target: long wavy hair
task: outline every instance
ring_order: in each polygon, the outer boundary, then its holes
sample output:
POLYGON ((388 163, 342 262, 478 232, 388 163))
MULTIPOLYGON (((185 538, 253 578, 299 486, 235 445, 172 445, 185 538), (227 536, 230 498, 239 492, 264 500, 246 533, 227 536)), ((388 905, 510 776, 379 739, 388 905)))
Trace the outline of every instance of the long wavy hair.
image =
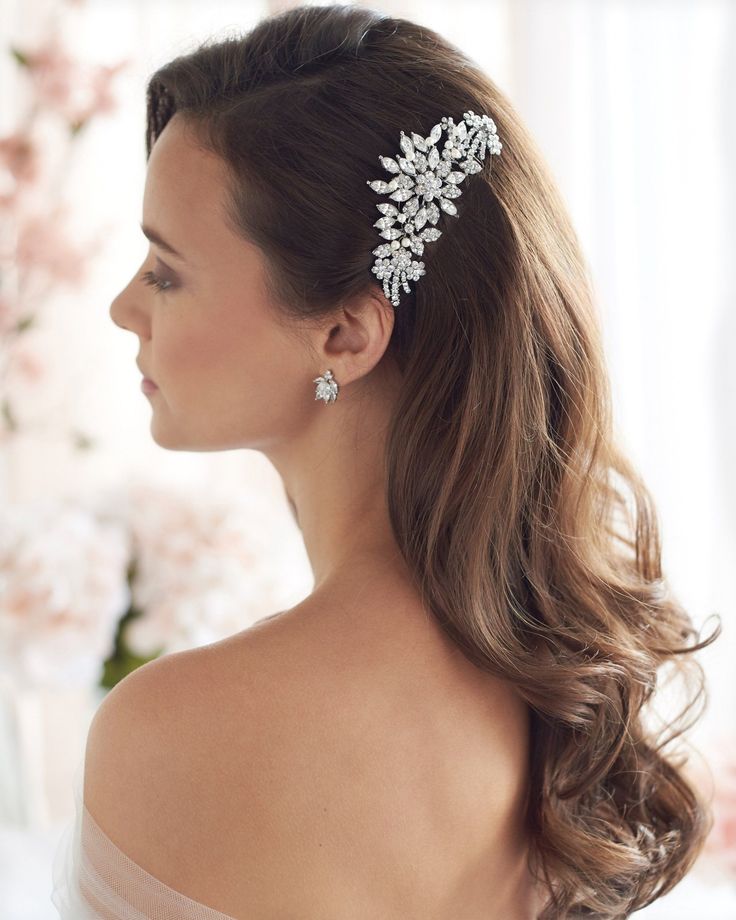
POLYGON ((441 238, 425 248, 426 274, 401 298, 386 355, 397 362, 404 380, 385 446, 386 501, 396 539, 427 607, 470 661, 513 684, 530 707, 529 866, 550 896, 539 918, 624 918, 667 892, 687 873, 702 849, 714 817, 687 773, 685 756, 663 750, 700 717, 706 696, 704 670, 692 653, 715 641, 722 627, 700 643, 689 614, 672 595, 662 575, 658 523, 650 492, 615 441, 609 386, 591 281, 571 221, 541 154, 505 95, 475 63, 431 28, 354 5, 299 6, 262 20, 247 34, 208 40, 156 70, 147 85, 147 156, 172 115, 181 113, 203 144, 228 165, 227 216, 236 232, 263 250, 273 308, 290 328, 301 329, 375 286, 376 194, 365 181, 385 177, 378 158, 396 150, 400 131, 426 134, 447 113, 459 121, 468 108, 494 119, 503 147, 500 157, 487 157, 482 171, 465 179, 458 218, 446 218, 441 238), (646 720, 662 666, 696 682, 685 708, 657 731, 646 720))

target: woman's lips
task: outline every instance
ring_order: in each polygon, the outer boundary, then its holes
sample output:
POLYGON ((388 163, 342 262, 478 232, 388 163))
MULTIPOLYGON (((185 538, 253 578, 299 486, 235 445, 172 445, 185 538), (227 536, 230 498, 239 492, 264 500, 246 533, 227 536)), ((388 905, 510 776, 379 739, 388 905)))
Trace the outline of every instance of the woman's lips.
POLYGON ((148 394, 154 392, 158 389, 157 385, 149 379, 144 377, 141 383, 141 388, 144 393, 148 394))

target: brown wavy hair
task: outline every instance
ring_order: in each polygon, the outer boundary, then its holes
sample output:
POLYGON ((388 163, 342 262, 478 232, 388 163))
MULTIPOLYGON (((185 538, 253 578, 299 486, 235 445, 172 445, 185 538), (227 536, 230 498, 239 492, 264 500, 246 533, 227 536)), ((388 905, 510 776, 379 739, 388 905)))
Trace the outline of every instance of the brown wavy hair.
POLYGON ((446 113, 459 121, 466 110, 491 115, 503 145, 501 156, 487 156, 482 171, 465 180, 457 218, 446 217, 442 237, 425 248, 426 274, 401 296, 387 353, 402 371, 403 385, 386 444, 387 503, 395 536, 427 607, 471 662, 514 684, 530 707, 529 866, 550 894, 539 920, 573 917, 622 918, 667 892, 692 868, 712 824, 712 815, 686 770, 686 758, 663 750, 703 713, 684 719, 706 695, 703 667, 691 654, 714 641, 722 627, 698 644, 683 644, 699 634, 663 579, 657 519, 650 493, 614 438, 608 379, 590 279, 568 213, 538 149, 504 94, 469 57, 428 27, 358 6, 300 6, 262 20, 249 33, 208 40, 156 70, 147 87, 147 154, 175 111, 183 114, 207 149, 219 155, 228 167, 228 218, 238 233, 261 248, 268 270, 268 289, 279 317, 296 331, 379 285, 373 273, 378 198, 366 181, 386 177, 378 158, 396 151, 401 130, 426 135, 446 113), (684 710, 657 732, 644 719, 664 665, 697 683, 684 710))

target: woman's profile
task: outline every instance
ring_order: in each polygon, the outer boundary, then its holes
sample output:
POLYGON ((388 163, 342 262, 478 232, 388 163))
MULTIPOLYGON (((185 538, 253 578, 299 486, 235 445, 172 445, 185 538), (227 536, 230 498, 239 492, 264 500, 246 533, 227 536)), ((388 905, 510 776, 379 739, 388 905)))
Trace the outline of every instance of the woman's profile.
POLYGON ((673 888, 694 864, 710 827, 707 805, 680 761, 663 747, 691 725, 675 720, 656 732, 646 719, 662 666, 695 670, 704 694, 702 667, 689 654, 703 647, 689 615, 669 592, 662 571, 656 512, 647 488, 617 443, 593 290, 577 238, 543 158, 507 98, 473 61, 431 29, 359 6, 297 7, 260 21, 248 34, 208 42, 158 68, 148 83, 143 231, 151 242, 147 258, 110 306, 113 322, 137 336, 155 443, 180 451, 260 450, 280 473, 314 573, 314 591, 300 603, 218 643, 157 659, 132 673, 106 696, 89 730, 74 836, 56 860, 53 900, 62 917, 174 920, 543 920, 626 917, 673 888))

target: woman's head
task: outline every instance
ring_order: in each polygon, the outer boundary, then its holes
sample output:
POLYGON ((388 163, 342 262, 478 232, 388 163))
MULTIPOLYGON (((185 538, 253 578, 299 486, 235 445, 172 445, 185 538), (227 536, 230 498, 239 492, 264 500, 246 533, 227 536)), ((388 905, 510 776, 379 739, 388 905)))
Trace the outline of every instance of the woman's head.
POLYGON ((645 727, 641 712, 655 689, 659 667, 691 649, 681 645, 694 631, 688 615, 663 589, 655 511, 645 487, 614 441, 604 357, 586 265, 564 206, 537 148, 505 96, 482 70, 438 34, 420 25, 355 6, 299 7, 262 21, 247 35, 209 43, 161 67, 149 81, 147 144, 150 161, 143 215, 196 265, 171 264, 182 280, 181 293, 158 296, 134 279, 113 307, 117 318, 140 333, 142 366, 159 384, 156 426, 163 440, 191 447, 259 446, 267 452, 329 424, 328 448, 354 430, 334 422, 379 405, 387 420, 385 497, 395 538, 429 609, 471 661, 514 684, 533 710, 528 819, 534 864, 545 872, 555 899, 541 919, 563 917, 574 909, 606 919, 632 912, 673 886, 690 867, 703 843, 707 814, 695 791, 645 727), (493 118, 504 150, 464 181, 458 216, 437 224, 443 235, 424 250, 425 273, 393 309, 371 271, 378 243, 376 195, 365 181, 380 178, 379 156, 393 155, 400 132, 426 134, 446 114, 458 121, 467 109, 493 118), (330 367, 342 388, 336 404, 315 403, 312 379, 330 367))
MULTIPOLYGON (((332 423, 360 399, 364 408, 374 395, 397 390, 397 375, 413 354, 423 374, 436 356, 435 371, 451 376, 463 360, 467 338, 477 322, 486 330, 494 320, 489 289, 499 276, 492 263, 505 257, 499 231, 504 215, 489 186, 490 155, 482 172, 465 180, 458 218, 444 215, 438 226, 444 235, 422 254, 428 273, 411 287, 425 286, 421 321, 415 334, 416 296, 402 291, 400 308, 392 309, 372 271, 381 239, 375 226, 378 197, 366 181, 386 176, 378 157, 395 153, 401 131, 427 134, 443 115, 460 121, 466 109, 482 112, 496 101, 479 74, 473 76, 460 52, 410 23, 397 30, 393 19, 330 7, 299 10, 271 19, 242 38, 209 43, 161 68, 150 80, 147 142, 149 165, 143 209, 144 224, 155 222, 147 213, 161 201, 159 217, 173 237, 197 237, 218 254, 241 253, 222 270, 223 258, 201 260, 200 274, 160 291, 137 275, 114 302, 111 313, 115 321, 139 334, 141 368, 160 386, 153 399, 155 437, 162 445, 199 449, 265 445, 257 420, 242 415, 254 408, 241 396, 268 380, 272 430, 282 412, 300 411, 295 437, 311 419, 325 426, 328 417, 315 413, 313 378, 330 368, 341 386, 341 400, 330 407, 332 423), (258 347, 254 336, 237 336, 240 325, 262 319, 288 349, 270 348, 253 357, 247 341, 258 347), (201 349, 168 355, 167 336, 200 338, 199 319, 207 331, 201 349), (216 329, 226 341, 220 375, 214 375, 217 341, 210 341, 216 329), (214 374, 204 379, 188 369, 194 357, 214 374), (217 413, 202 420, 202 406, 219 406, 217 413), (242 306, 242 316, 232 317, 224 308, 242 306), (357 324, 357 314, 369 324, 368 330, 357 324)), ((147 269, 172 281, 180 268, 153 243, 147 269)))
POLYGON ((315 401, 312 379, 329 366, 346 392, 352 381, 362 379, 379 363, 390 337, 394 312, 383 296, 372 290, 346 304, 327 327, 323 322, 305 330, 275 308, 269 291, 263 252, 228 222, 226 211, 228 180, 226 161, 201 143, 196 123, 177 113, 166 124, 150 153, 144 194, 142 230, 152 242, 146 263, 114 301, 110 312, 115 321, 137 334, 140 340, 139 367, 159 388, 151 394, 155 440, 164 447, 195 450, 220 450, 246 446, 272 452, 292 447, 303 434, 349 411, 349 397, 342 399, 338 413, 324 417, 324 405, 315 401))

